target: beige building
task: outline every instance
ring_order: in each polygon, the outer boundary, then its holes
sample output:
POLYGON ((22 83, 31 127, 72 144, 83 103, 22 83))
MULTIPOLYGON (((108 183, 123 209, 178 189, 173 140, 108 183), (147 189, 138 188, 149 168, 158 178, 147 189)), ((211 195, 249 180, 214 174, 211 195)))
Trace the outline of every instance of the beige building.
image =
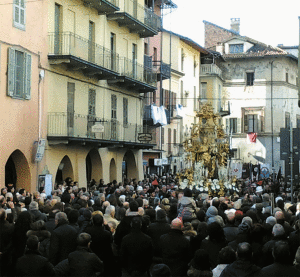
POLYGON ((107 183, 114 180, 121 181, 123 177, 135 178, 139 180, 143 179, 142 154, 142 149, 150 149, 152 145, 138 140, 139 134, 143 132, 143 94, 156 90, 156 79, 154 73, 144 66, 144 38, 153 36, 157 34, 161 25, 161 18, 154 14, 153 10, 145 6, 144 0, 116 0, 104 1, 58 0, 48 2, 48 62, 46 66, 49 87, 47 111, 47 144, 45 154, 45 163, 53 177, 53 182, 61 182, 68 177, 79 182, 79 186, 85 186, 92 178, 98 182, 101 178, 107 183))
POLYGON ((44 26, 47 26, 47 17, 40 14, 46 15, 47 9, 47 1, 33 1, 17 0, 15 1, 5 1, 1 3, 0 15, 1 19, 0 34, 1 32, 0 47, 0 101, 1 109, 0 118, 1 122, 0 141, 0 188, 8 184, 12 184, 17 188, 24 188, 27 190, 36 190, 37 177, 43 169, 43 162, 37 162, 35 158, 34 142, 46 137, 45 122, 43 115, 44 100, 43 96, 46 92, 44 75, 44 71, 41 66, 45 61, 46 42, 47 32, 44 26))
MULTIPOLYGON (((223 122, 228 134, 232 134, 231 146, 234 153, 233 159, 237 162, 257 164, 255 163, 267 164, 277 172, 280 166, 284 166, 283 161, 280 161, 280 128, 289 128, 291 122, 294 128, 300 126, 299 111, 297 104, 294 100, 297 96, 298 61, 296 56, 283 49, 265 44, 239 34, 239 28, 240 20, 233 18, 231 22, 231 30, 226 29, 209 22, 205 21, 205 46, 217 58, 209 64, 211 72, 215 68, 221 88, 221 94, 218 86, 213 89, 207 85, 206 93, 209 94, 212 90, 214 96, 209 96, 215 101, 215 106, 221 103, 221 109, 223 104, 230 102, 230 115, 224 117, 223 122), (255 143, 249 143, 247 136, 251 136, 256 133, 257 138, 255 143)), ((201 76, 202 83, 207 80, 207 76, 201 76)))

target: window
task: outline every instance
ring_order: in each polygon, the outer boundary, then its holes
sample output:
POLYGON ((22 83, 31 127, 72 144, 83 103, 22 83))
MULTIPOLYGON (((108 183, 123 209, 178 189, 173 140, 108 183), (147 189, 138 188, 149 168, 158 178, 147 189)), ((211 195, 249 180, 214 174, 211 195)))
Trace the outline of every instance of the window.
POLYGON ((287 72, 286 73, 286 81, 288 84, 289 80, 289 76, 287 72))
POLYGON ((171 128, 168 128, 168 153, 170 156, 171 152, 171 135, 172 131, 171 128))
POLYGON ((237 133, 237 118, 229 118, 229 133, 233 132, 231 133, 233 134, 237 133))
POLYGON ((175 145, 177 142, 177 131, 175 128, 173 131, 173 141, 175 145))
POLYGON ((184 91, 184 84, 182 80, 181 82, 180 88, 180 92, 181 102, 182 106, 186 107, 187 105, 186 96, 185 98, 184 91))
POLYGON ((290 113, 289 112, 285 112, 285 128, 288 128, 289 130, 290 126, 290 113))
POLYGON ((230 44, 229 47, 229 53, 232 54, 239 53, 243 53, 244 51, 244 45, 242 44, 230 44))
POLYGON ((195 112, 198 108, 198 104, 197 106, 198 103, 197 98, 197 93, 196 86, 194 86, 194 97, 193 101, 194 105, 194 110, 195 112))
POLYGON ((196 69, 197 67, 196 56, 194 56, 194 61, 193 72, 193 76, 196 77, 196 69))
POLYGON ((202 99, 206 99, 207 97, 207 83, 205 82, 201 82, 201 93, 200 98, 202 99))
POLYGON ((14 0, 13 7, 13 23, 14 27, 24 30, 25 30, 25 0, 14 0))
POLYGON ((155 47, 153 47, 153 61, 157 62, 158 61, 157 52, 157 48, 155 47))
POLYGON ((116 71, 117 65, 117 61, 115 51, 116 53, 116 35, 113 33, 111 33, 110 36, 110 42, 111 58, 111 69, 114 71, 116 71))
POLYGON ((242 108, 243 122, 243 130, 245 133, 249 133, 253 132, 257 133, 260 132, 264 132, 264 109, 259 107, 254 107, 256 108, 242 108))
POLYGON ((254 82, 254 72, 248 72, 250 73, 246 73, 246 79, 247 77, 246 84, 248 86, 253 86, 254 82))
POLYGON ((111 95, 111 119, 117 119, 117 99, 116 95, 111 95))
POLYGON ((8 87, 7 96, 13 97, 21 99, 25 99, 29 100, 31 97, 31 55, 27 53, 19 51, 10 47, 8 50, 8 87))
POLYGON ((181 49, 181 70, 183 73, 184 69, 184 59, 185 55, 182 47, 181 49))
POLYGON ((296 128, 300 128, 300 115, 296 115, 296 128))
POLYGON ((164 129, 162 126, 161 131, 161 143, 164 144, 164 129))
POLYGON ((127 127, 128 123, 128 98, 123 98, 123 123, 124 127, 127 127))
POLYGON ((144 45, 144 55, 149 55, 149 44, 145 42, 144 45))
POLYGON ((219 83, 218 90, 218 111, 221 111, 222 109, 221 105, 222 101, 222 89, 220 84, 219 83))

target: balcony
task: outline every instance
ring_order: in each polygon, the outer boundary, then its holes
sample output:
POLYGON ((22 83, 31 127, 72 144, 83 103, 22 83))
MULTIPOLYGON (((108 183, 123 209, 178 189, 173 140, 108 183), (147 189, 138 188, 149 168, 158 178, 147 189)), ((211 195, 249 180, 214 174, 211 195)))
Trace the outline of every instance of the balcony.
POLYGON ((112 14, 108 14, 107 17, 108 20, 113 20, 117 21, 120 27, 126 27, 133 33, 138 33, 141 38, 151 37, 157 34, 162 27, 161 18, 158 16, 151 10, 137 3, 137 0, 122 0, 120 4, 120 10, 112 14))
POLYGON ((128 123, 125 126, 118 121, 109 119, 98 118, 94 116, 83 115, 64 112, 53 112, 48 114, 48 134, 47 136, 49 143, 53 145, 58 144, 77 144, 84 145, 88 144, 100 147, 120 147, 143 148, 151 148, 150 143, 142 143, 138 141, 138 134, 144 130, 142 125, 128 123), (98 121, 103 127, 103 132, 92 132, 92 128, 98 121))
POLYGON ((171 68, 170 64, 165 63, 161 61, 155 61, 154 60, 153 65, 156 71, 157 77, 158 82, 160 79, 164 80, 172 78, 171 77, 171 68))
POLYGON ((48 59, 50 64, 54 65, 65 64, 69 70, 76 71, 81 70, 84 75, 97 78, 98 80, 105 79, 114 78, 119 75, 119 55, 102 46, 70 32, 64 33, 49 33, 49 48, 48 59))
POLYGON ((223 103, 225 104, 219 108, 219 115, 222 117, 227 116, 231 114, 230 107, 230 101, 227 101, 227 103, 223 103))
POLYGON ((89 7, 94 8, 97 10, 99 15, 102 14, 106 14, 115 12, 120 10, 118 6, 119 6, 119 0, 83 0, 84 5, 89 7))
POLYGON ((217 65, 213 64, 201 64, 200 67, 200 76, 215 75, 216 75, 221 78, 222 78, 222 72, 221 70, 217 65))
POLYGON ((120 76, 112 80, 108 80, 108 84, 113 85, 117 85, 124 88, 137 91, 139 93, 144 93, 154 91, 156 90, 156 79, 155 74, 152 69, 138 63, 129 59, 123 57, 119 59, 120 76))

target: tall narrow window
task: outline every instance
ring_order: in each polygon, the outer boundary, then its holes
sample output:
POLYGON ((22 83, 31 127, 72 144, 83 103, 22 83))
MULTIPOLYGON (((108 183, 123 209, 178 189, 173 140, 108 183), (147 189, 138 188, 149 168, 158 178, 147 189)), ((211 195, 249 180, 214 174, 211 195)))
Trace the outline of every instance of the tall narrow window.
POLYGON ((288 128, 289 130, 290 126, 290 113, 289 112, 285 112, 285 128, 288 128))
POLYGON ((289 80, 289 75, 287 71, 286 73, 286 81, 288 84, 289 80))
POLYGON ((29 100, 31 97, 31 55, 25 52, 19 51, 13 48, 8 48, 8 75, 7 82, 8 80, 7 91, 7 95, 13 97, 21 99, 25 99, 29 100))
POLYGON ((117 139, 117 96, 113 94, 112 96, 111 94, 111 139, 117 139))
POLYGON ((134 44, 133 42, 132 47, 132 54, 133 70, 133 78, 137 78, 137 44, 134 44))
POLYGON ((123 126, 126 127, 127 127, 128 123, 128 98, 123 98, 123 126))
POLYGON ((153 49, 153 61, 157 62, 158 60, 157 52, 157 48, 155 46, 153 49))
POLYGON ((184 51, 182 47, 181 49, 181 70, 183 73, 184 69, 184 51))
POLYGON ((88 57, 89 61, 94 63, 95 61, 95 26, 94 22, 90 21, 89 22, 89 48, 88 57))
POLYGON ((94 133, 92 133, 91 129, 94 124, 95 124, 96 110, 96 91, 93 89, 89 89, 88 107, 88 126, 87 130, 89 138, 90 137, 94 137, 94 133))
POLYGON ((61 54, 61 45, 62 41, 61 34, 62 25, 61 18, 61 6, 57 4, 55 4, 55 10, 54 27, 54 53, 57 54, 61 54))
POLYGON ((69 136, 73 136, 74 134, 74 113, 75 113, 74 109, 75 99, 75 83, 68 82, 67 85, 67 120, 68 134, 69 136))
POLYGON ((246 82, 247 86, 253 86, 254 84, 254 72, 249 72, 251 73, 246 73, 246 78, 247 78, 246 82))
POLYGON ((24 30, 25 30, 25 22, 26 12, 25 14, 26 9, 25 4, 25 0, 14 0, 13 3, 13 21, 14 27, 24 30))
POLYGON ((194 110, 195 112, 198 108, 197 102, 198 103, 197 99, 197 95, 196 86, 194 86, 194 97, 193 101, 194 105, 194 110))
POLYGON ((116 50, 116 35, 113 33, 112 32, 110 38, 110 42, 111 58, 111 69, 114 71, 116 71, 116 52, 115 54, 116 50))
POLYGON ((168 128, 168 153, 170 156, 171 152, 171 144, 172 146, 171 140, 171 136, 172 132, 171 128, 168 128))
POLYGON ((174 146, 177 142, 177 131, 175 128, 173 131, 173 138, 174 146))
POLYGON ((164 144, 164 129, 165 128, 161 127, 161 143, 164 144))
POLYGON ((237 133, 237 118, 232 118, 228 119, 230 120, 229 128, 229 132, 232 132, 233 134, 237 133))
POLYGON ((201 99, 206 99, 207 97, 207 82, 201 82, 201 97, 200 95, 201 99))
POLYGON ((149 44, 145 42, 144 45, 144 55, 149 55, 149 44))

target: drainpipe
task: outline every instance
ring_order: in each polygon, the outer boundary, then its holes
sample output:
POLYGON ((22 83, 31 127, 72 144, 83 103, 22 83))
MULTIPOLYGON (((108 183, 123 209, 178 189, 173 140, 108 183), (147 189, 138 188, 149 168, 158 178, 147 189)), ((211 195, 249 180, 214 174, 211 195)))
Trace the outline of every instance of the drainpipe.
POLYGON ((274 137, 273 120, 273 62, 275 61, 271 61, 271 134, 272 132, 271 136, 272 144, 271 142, 272 148, 272 175, 273 183, 274 185, 275 177, 274 158, 274 148, 273 150, 274 145, 274 141, 273 135, 274 137))

